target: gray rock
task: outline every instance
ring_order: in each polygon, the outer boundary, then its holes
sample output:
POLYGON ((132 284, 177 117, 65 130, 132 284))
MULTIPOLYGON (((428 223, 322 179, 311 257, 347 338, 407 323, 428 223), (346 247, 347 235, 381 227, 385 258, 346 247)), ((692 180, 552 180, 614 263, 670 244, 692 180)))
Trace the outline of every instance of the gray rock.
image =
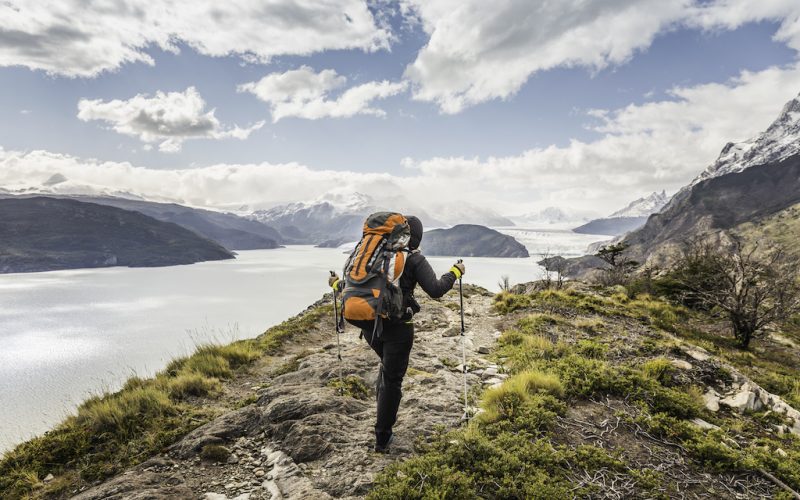
POLYGON ((708 430, 719 429, 719 427, 704 420, 699 418, 695 418, 691 420, 691 423, 703 430, 708 430))
POLYGON ((736 393, 728 396, 720 400, 720 404, 730 407, 732 409, 742 413, 747 410, 755 411, 763 407, 763 403, 761 401, 757 392, 753 390, 752 386, 749 382, 745 382, 736 393))
POLYGON ((262 425, 262 410, 254 406, 248 406, 223 415, 191 432, 169 449, 180 458, 186 459, 199 452, 205 445, 216 444, 223 444, 254 430, 262 425))
POLYGON ((488 354, 492 351, 491 350, 488 346, 480 346, 478 349, 478 353, 483 354, 488 354))
POLYGON ((196 498, 198 493, 182 484, 176 485, 165 484, 164 477, 156 473, 142 471, 132 475, 122 475, 87 490, 73 497, 73 500, 106 500, 110 499, 141 500, 165 500, 177 498, 196 498))
POLYGON ((698 361, 704 361, 709 360, 711 356, 706 350, 698 346, 693 346, 689 347, 685 346, 681 348, 685 353, 694 359, 698 361))
POLYGON ((718 393, 712 389, 710 389, 703 395, 703 399, 705 403, 705 406, 709 411, 716 412, 719 410, 720 397, 718 393))
POLYGON ((442 337, 453 337, 458 336, 462 333, 459 326, 454 326, 447 329, 442 332, 442 337))
POLYGON ((692 364, 684 360, 674 359, 672 361, 671 359, 671 364, 675 367, 682 370, 691 370, 692 368, 692 364))

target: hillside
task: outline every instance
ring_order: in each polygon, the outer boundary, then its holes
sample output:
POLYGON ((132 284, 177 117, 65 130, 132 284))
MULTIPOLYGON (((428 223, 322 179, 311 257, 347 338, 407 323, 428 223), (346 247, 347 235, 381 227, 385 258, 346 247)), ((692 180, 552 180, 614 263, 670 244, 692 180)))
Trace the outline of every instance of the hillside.
POLYGON ((800 342, 799 328, 788 325, 781 330, 781 343, 772 338, 759 340, 752 354, 733 348, 715 320, 647 296, 631 299, 622 288, 594 290, 575 282, 569 290, 493 294, 468 286, 465 293, 470 400, 480 411, 467 425, 461 424, 461 374, 459 370, 458 295, 452 292, 439 301, 424 299, 399 416, 396 443, 388 456, 369 451, 374 413, 375 356, 351 328, 342 336, 345 384, 339 387, 330 297, 256 339, 225 346, 206 346, 192 357, 174 361, 153 380, 131 379, 121 392, 88 401, 58 429, 18 447, 0 460, 0 488, 15 498, 29 492, 35 497, 92 499, 201 497, 210 499, 323 498, 669 498, 677 496, 723 498, 773 497, 784 493, 777 482, 800 489, 800 392, 795 382, 800 374, 800 351, 786 342, 800 342))
POLYGON ((757 137, 737 144, 729 143, 724 147, 717 160, 693 181, 677 193, 658 214, 652 215, 643 227, 625 236, 624 241, 630 245, 630 254, 636 260, 656 267, 668 263, 680 249, 685 240, 699 236, 714 238, 723 238, 720 232, 734 229, 738 225, 749 223, 758 224, 762 220, 787 209, 800 202, 800 112, 800 97, 789 102, 771 125, 757 137))
POLYGON ((74 197, 74 199, 136 211, 161 221, 174 223, 209 239, 219 243, 229 250, 271 249, 279 247, 282 237, 275 229, 259 222, 251 220, 231 214, 188 207, 172 203, 160 203, 113 197, 74 197))
POLYGON ((37 197, 33 198, 0 199, 0 273, 45 271, 63 269, 118 266, 141 267, 164 266, 234 258, 230 252, 218 244, 177 225, 156 220, 143 214, 112 207, 64 199, 37 197))
POLYGON ((624 234, 643 226, 647 220, 648 216, 640 217, 612 217, 600 219, 595 219, 583 225, 577 227, 573 229, 574 232, 584 234, 591 234, 615 236, 624 234))
POLYGON ((679 251, 683 242, 688 238, 703 235, 707 237, 722 230, 730 230, 741 224, 754 223, 785 210, 800 202, 800 154, 778 162, 750 167, 740 172, 727 174, 701 181, 675 196, 661 213, 653 215, 642 228, 626 236, 623 241, 631 245, 630 252, 635 259, 654 265, 662 265, 679 251))
POLYGON ((438 229, 425 232, 421 245, 426 255, 437 256, 486 257, 529 257, 526 247, 512 237, 486 227, 475 225, 462 224, 446 229, 438 229))

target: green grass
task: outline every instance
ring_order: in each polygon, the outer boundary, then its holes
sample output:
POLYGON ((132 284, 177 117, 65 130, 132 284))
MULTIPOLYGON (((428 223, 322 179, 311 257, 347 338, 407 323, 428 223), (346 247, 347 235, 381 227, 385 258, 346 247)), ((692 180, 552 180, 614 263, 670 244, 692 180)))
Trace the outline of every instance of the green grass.
MULTIPOLYGON (((632 298, 622 289, 598 291, 553 290, 524 295, 502 293, 495 296, 494 309, 509 316, 511 324, 498 340, 497 358, 512 375, 499 386, 484 391, 480 398, 482 412, 464 428, 440 434, 423 445, 418 456, 393 464, 378 475, 369 499, 476 498, 559 498, 588 497, 604 493, 589 486, 577 487, 574 474, 590 476, 599 469, 627 475, 635 481, 639 497, 664 498, 677 491, 663 474, 627 461, 623 449, 616 453, 589 445, 567 446, 554 424, 566 415, 568 406, 590 399, 603 401, 607 396, 625 400, 635 411, 619 416, 630 426, 637 425, 652 435, 682 446, 694 467, 707 472, 767 469, 795 488, 800 488, 800 438, 790 435, 779 437, 764 430, 780 421, 780 416, 766 415, 711 414, 704 408, 703 387, 687 381, 667 357, 680 352, 675 341, 658 332, 666 330, 682 336, 693 313, 645 294, 632 298), (697 416, 722 427, 718 430, 704 431, 689 422, 697 416), (624 337, 631 320, 640 321, 644 335, 624 337), (782 448, 789 456, 781 459, 774 450, 782 448), (613 349, 614 361, 607 359, 613 349)), ((771 371, 770 383, 786 394, 796 394, 799 383, 787 371, 771 371)), ((765 367, 751 355, 737 360, 765 367)))
POLYGON ((319 306, 270 329, 256 339, 239 341, 226 345, 201 345, 193 355, 171 361, 165 370, 150 379, 131 377, 118 392, 91 397, 79 407, 75 415, 69 417, 49 432, 21 444, 5 454, 0 461, 0 491, 7 498, 60 496, 86 482, 104 479, 161 451, 195 428, 216 416, 220 410, 208 405, 205 398, 218 398, 222 392, 221 379, 234 377, 264 355, 275 353, 286 340, 309 331, 324 317, 331 315, 332 306, 319 306), (52 482, 45 484, 39 481, 49 473, 57 477, 52 482))

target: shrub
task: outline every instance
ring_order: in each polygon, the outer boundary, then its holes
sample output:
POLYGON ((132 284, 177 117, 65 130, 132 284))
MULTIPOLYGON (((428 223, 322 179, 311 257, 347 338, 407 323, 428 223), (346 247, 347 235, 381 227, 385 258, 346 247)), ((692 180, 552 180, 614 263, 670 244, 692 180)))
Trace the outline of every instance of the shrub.
POLYGON ((211 462, 225 462, 230 455, 230 451, 225 447, 220 445, 210 444, 203 446, 199 454, 201 459, 211 462))
POLYGON ((214 393, 220 390, 220 383, 218 379, 211 377, 207 377, 199 373, 192 372, 181 373, 177 376, 169 379, 166 383, 168 394, 174 399, 184 399, 189 396, 201 397, 214 393))
POLYGON ((675 368, 669 360, 664 358, 654 358, 643 363, 641 368, 643 373, 648 377, 655 380, 663 385, 667 385, 671 382, 673 374, 675 373, 675 368))
POLYGON ((618 374, 606 362, 595 359, 588 359, 575 354, 571 354, 553 361, 551 368, 559 377, 565 389, 566 395, 573 397, 587 397, 599 392, 616 393, 620 383, 618 374))
POLYGON ((581 355, 588 358, 594 358, 596 359, 603 358, 607 355, 609 347, 605 344, 602 344, 593 340, 584 340, 577 341, 576 347, 576 351, 581 355))
POLYGON ((207 354, 218 356, 226 360, 232 369, 236 369, 242 366, 249 364, 261 356, 260 352, 250 341, 241 341, 226 345, 220 345, 212 344, 200 346, 197 350, 197 354, 207 354))
POLYGON ((545 337, 540 335, 528 335, 516 330, 510 330, 503 333, 503 335, 497 340, 500 347, 499 354, 507 358, 506 365, 512 373, 518 373, 530 367, 535 360, 546 359, 552 359, 561 356, 566 351, 567 347, 563 342, 554 343, 545 337))
POLYGON ((647 320, 656 327, 673 332, 675 331, 675 326, 681 319, 686 317, 686 311, 663 301, 653 299, 648 295, 641 295, 635 300, 629 303, 629 307, 640 314, 643 319, 647 320))
POLYGON ((232 374, 231 366, 228 360, 222 356, 209 350, 198 353, 185 360, 181 367, 181 371, 198 373, 208 377, 229 378, 232 374))
POLYGON ((513 376, 498 387, 488 389, 484 392, 481 405, 484 411, 480 416, 481 422, 496 422, 502 419, 512 421, 520 417, 524 419, 531 429, 539 429, 550 425, 556 413, 552 411, 552 404, 548 406, 549 400, 542 399, 542 395, 561 397, 564 393, 564 389, 559 379, 554 375, 538 371, 526 371, 513 376))
POLYGON ((340 380, 339 378, 332 379, 327 383, 328 387, 334 388, 338 394, 345 396, 352 397, 356 399, 364 400, 369 397, 369 389, 362 379, 356 376, 347 376, 340 380))
POLYGON ((599 319, 594 318, 592 319, 582 319, 575 321, 574 326, 590 334, 595 335, 602 332, 605 327, 605 323, 599 319))
POLYGON ((531 334, 542 333, 546 327, 556 325, 564 322, 563 318, 546 313, 533 313, 519 320, 517 324, 519 329, 524 333, 531 334))
POLYGON ((530 307, 531 303, 530 296, 509 293, 504 291, 496 295, 493 300, 493 308, 498 312, 502 314, 508 314, 517 310, 530 307))
POLYGON ((109 434, 117 438, 130 437, 143 428, 152 420, 175 412, 175 407, 165 392, 155 388, 138 388, 103 397, 95 397, 90 399, 78 410, 77 423, 87 427, 97 434, 109 434))

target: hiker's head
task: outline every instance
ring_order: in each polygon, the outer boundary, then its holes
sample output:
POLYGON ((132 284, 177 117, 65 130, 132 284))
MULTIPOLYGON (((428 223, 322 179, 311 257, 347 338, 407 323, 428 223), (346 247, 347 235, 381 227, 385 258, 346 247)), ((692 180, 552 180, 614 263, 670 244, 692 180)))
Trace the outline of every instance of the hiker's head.
POLYGON ((410 229, 411 235, 409 244, 409 248, 412 250, 416 249, 419 247, 423 234, 423 226, 420 220, 415 216, 406 216, 410 229))

